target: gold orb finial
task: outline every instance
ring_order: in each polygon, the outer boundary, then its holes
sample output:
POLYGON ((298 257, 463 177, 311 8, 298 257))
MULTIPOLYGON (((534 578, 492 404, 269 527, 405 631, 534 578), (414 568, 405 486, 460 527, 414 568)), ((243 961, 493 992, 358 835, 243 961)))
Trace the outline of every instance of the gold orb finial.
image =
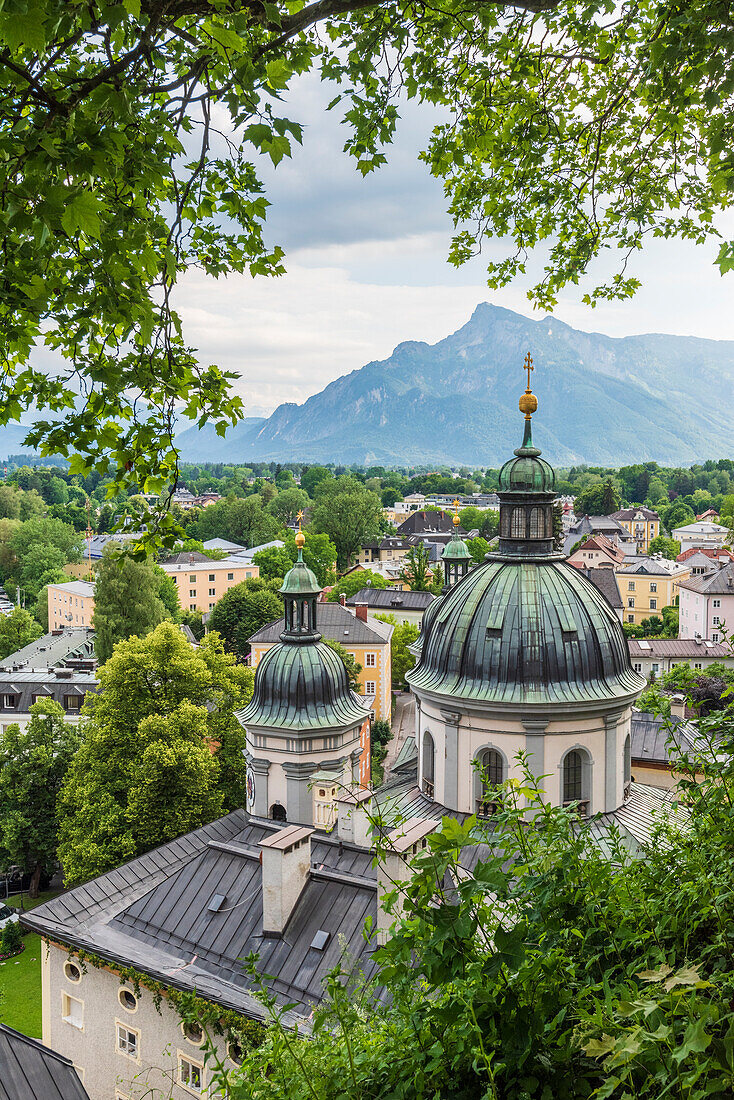
POLYGON ((521 412, 525 414, 526 420, 530 420, 533 413, 537 410, 538 404, 537 398, 532 392, 530 386, 530 374, 534 370, 533 359, 528 351, 524 361, 523 368, 527 373, 527 387, 525 393, 520 396, 519 403, 519 408, 521 412))
POLYGON ((302 549, 306 541, 305 536, 302 530, 302 521, 304 514, 302 510, 299 510, 297 514, 298 526, 298 531, 295 537, 296 546, 298 550, 302 549))
POLYGON ((454 527, 458 527, 460 525, 460 521, 458 513, 461 502, 457 498, 453 501, 452 505, 454 509, 453 523, 454 527))

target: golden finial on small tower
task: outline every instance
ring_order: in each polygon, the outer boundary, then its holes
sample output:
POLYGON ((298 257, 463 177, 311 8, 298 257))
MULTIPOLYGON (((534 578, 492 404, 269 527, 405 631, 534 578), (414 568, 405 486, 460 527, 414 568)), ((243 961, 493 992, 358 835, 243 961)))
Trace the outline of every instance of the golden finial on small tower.
POLYGON ((457 497, 452 503, 454 509, 453 524, 457 529, 460 524, 459 513, 460 502, 457 497))
POLYGON ((295 537, 295 542, 298 550, 302 549, 305 543, 305 536, 302 531, 302 521, 304 514, 302 510, 299 510, 297 514, 298 526, 298 531, 295 537))
POLYGON ((532 392, 530 386, 530 374, 534 370, 533 359, 528 351, 524 361, 523 368, 527 373, 527 388, 524 394, 522 394, 519 400, 519 410, 525 414, 525 419, 529 421, 532 414, 537 410, 538 404, 537 398, 532 392))

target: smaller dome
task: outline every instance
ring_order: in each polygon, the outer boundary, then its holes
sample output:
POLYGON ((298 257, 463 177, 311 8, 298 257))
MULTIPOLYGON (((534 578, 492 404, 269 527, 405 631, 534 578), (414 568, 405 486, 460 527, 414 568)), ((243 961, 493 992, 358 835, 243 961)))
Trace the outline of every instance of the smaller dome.
POLYGON ((246 729, 248 725, 297 731, 339 728, 362 722, 369 713, 369 709, 351 689, 345 667, 339 655, 322 641, 307 645, 278 644, 265 653, 256 670, 253 696, 249 704, 236 717, 246 729))
POLYGON ((470 559, 471 555, 465 542, 455 533, 453 538, 446 546, 443 551, 441 556, 443 559, 458 560, 470 559))
POLYGON ((541 451, 533 445, 530 418, 526 416, 524 436, 522 445, 514 451, 515 457, 504 463, 499 475, 499 492, 517 492, 538 493, 555 491, 555 473, 550 464, 540 457, 541 451))
POLYGON ((318 596, 322 590, 313 571, 303 562, 300 548, 299 547, 298 559, 291 569, 287 572, 282 585, 279 590, 282 595, 293 597, 299 597, 318 596))

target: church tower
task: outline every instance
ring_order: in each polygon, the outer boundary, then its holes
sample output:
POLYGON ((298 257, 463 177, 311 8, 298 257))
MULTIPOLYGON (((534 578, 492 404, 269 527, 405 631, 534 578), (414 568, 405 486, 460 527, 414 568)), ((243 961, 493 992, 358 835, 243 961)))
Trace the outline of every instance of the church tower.
POLYGON ((469 550, 465 542, 459 537, 458 530, 460 523, 458 512, 460 502, 456 499, 453 503, 454 509, 453 525, 454 529, 453 536, 444 549, 441 557, 444 570, 444 585, 442 591, 443 596, 465 577, 473 563, 469 550))
POLYGON ((632 704, 646 682, 632 669, 621 624, 604 596, 554 548, 553 529, 554 472, 532 440, 532 416, 539 404, 529 385, 532 360, 527 356, 528 385, 518 404, 525 418, 523 442, 501 469, 499 481, 500 529, 499 550, 451 586, 424 618, 418 661, 407 677, 417 702, 416 735, 420 786, 426 795, 448 809, 490 817, 494 810, 492 789, 509 778, 523 778, 517 754, 525 753, 547 801, 555 805, 574 805, 581 814, 615 811, 627 797, 630 783, 630 725, 632 704))
POLYGON ((317 604, 321 590, 316 577, 303 560, 304 535, 300 529, 296 536, 297 561, 285 577, 280 590, 284 600, 284 626, 279 643, 265 653, 256 670, 252 701, 236 716, 246 730, 247 790, 247 811, 257 816, 329 829, 334 824, 335 798, 344 787, 351 787, 365 771, 365 757, 369 761, 369 707, 351 690, 345 666, 337 653, 321 641, 317 620, 317 604))

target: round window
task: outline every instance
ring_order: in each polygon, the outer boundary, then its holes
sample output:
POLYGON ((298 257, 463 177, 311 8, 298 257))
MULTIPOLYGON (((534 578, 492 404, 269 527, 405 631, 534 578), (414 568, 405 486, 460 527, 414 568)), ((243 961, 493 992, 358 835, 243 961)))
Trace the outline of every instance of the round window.
POLYGON ((200 1045, 203 1041, 204 1036, 202 1027, 195 1021, 182 1023, 182 1027, 183 1033, 188 1040, 193 1044, 200 1045))
POLYGON ((64 966, 64 971, 65 975, 70 982, 77 983, 81 980, 82 975, 81 970, 78 965, 72 962, 66 962, 64 966))
POLYGON ((228 1048, 227 1048, 229 1059, 237 1065, 241 1065, 243 1061, 243 1050, 239 1042, 233 1041, 228 1044, 228 1048))
POLYGON ((122 1007, 131 1012, 136 1010, 138 1003, 136 996, 129 990, 124 988, 119 991, 119 1000, 122 1007))

